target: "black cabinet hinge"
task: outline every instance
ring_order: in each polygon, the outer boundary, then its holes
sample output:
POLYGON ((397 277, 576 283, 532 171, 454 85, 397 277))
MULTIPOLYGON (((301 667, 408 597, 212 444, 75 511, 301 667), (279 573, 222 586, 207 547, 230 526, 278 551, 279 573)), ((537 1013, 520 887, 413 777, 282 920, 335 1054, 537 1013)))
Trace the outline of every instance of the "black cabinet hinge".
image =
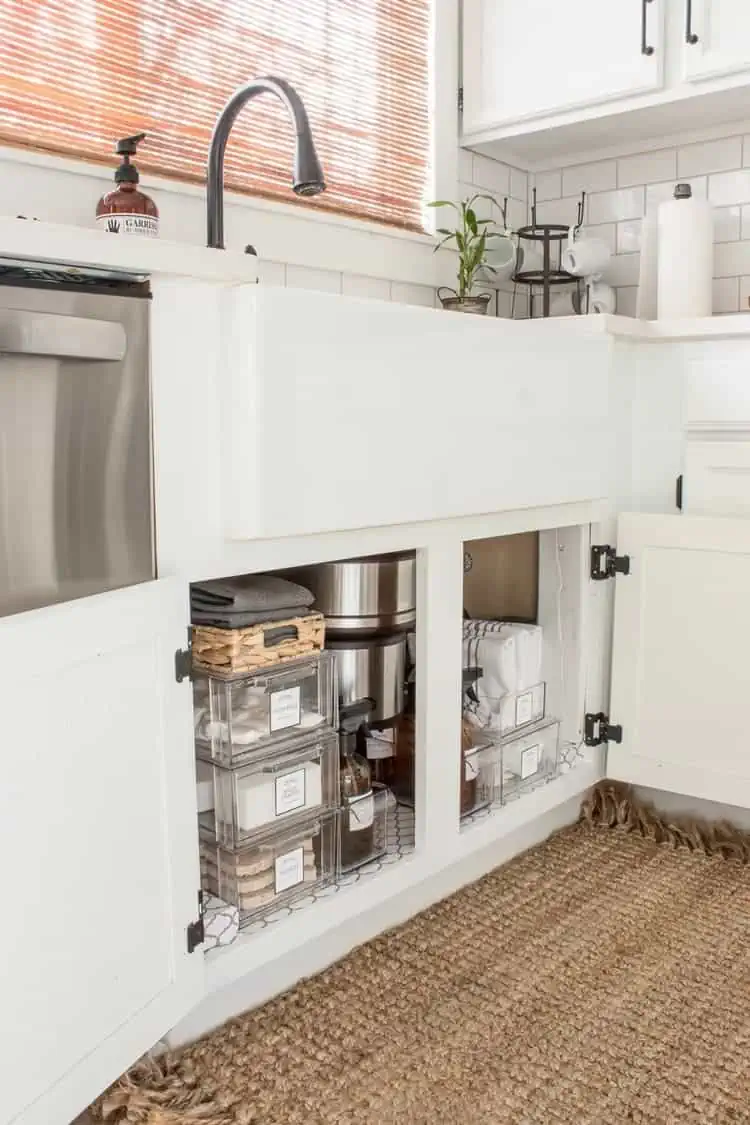
POLYGON ((609 717, 604 713, 586 713, 584 717, 584 741, 587 746, 597 746, 612 742, 618 744, 622 742, 623 732, 622 726, 609 723, 609 717))
POLYGON ((199 915, 197 919, 189 924, 186 931, 187 937, 187 950, 189 954, 193 953, 198 946, 204 943, 205 939, 204 914, 204 908, 203 891, 198 892, 199 915))
POLYGON ((192 647, 191 642, 192 638, 190 629, 188 629, 188 645, 186 649, 178 649, 175 653, 175 678, 178 683, 182 683, 185 679, 192 680, 192 647))
POLYGON ((615 548, 609 545, 591 545, 590 574, 591 579, 596 581, 609 579, 618 574, 628 575, 630 571, 630 555, 617 556, 615 548))
POLYGON ((457 101, 458 111, 462 112, 464 108, 464 90, 462 86, 458 88, 457 101))

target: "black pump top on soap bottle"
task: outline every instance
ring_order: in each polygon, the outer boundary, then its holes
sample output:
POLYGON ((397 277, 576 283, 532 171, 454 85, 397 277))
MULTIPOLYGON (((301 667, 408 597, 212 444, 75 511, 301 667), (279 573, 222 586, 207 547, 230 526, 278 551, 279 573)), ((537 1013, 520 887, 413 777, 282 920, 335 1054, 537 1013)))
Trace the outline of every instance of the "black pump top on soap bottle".
POLYGON ((97 226, 110 233, 142 235, 154 237, 158 235, 159 219, 158 208, 152 199, 137 187, 140 177, 137 169, 130 158, 136 154, 138 145, 145 139, 145 134, 141 133, 120 139, 116 144, 116 151, 123 159, 113 175, 117 188, 105 194, 99 201, 96 212, 97 226))

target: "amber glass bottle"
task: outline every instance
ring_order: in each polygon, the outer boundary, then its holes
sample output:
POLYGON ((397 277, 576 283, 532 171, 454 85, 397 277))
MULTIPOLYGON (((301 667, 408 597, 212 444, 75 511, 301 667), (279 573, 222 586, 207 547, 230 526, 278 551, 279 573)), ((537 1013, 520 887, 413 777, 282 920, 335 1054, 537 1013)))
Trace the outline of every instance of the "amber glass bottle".
POLYGON ((118 187, 102 196, 97 205, 96 214, 97 227, 109 233, 157 237, 159 232, 159 215, 157 206, 152 199, 138 188, 139 178, 138 170, 129 160, 136 153, 138 144, 145 139, 145 133, 118 140, 116 150, 123 158, 113 177, 118 187))

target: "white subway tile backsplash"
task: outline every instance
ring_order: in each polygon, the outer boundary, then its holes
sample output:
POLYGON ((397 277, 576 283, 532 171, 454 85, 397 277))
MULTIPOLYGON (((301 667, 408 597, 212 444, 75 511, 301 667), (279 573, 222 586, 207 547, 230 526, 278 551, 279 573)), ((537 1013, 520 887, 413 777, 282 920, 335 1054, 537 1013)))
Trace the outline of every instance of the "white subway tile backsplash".
POLYGON ((712 284, 712 310, 714 314, 730 313, 737 312, 739 308, 739 277, 715 278, 712 284))
POLYGON ((396 282, 391 282, 391 300, 395 302, 434 308, 435 300, 435 290, 429 286, 396 282))
POLYGON ((391 283, 386 280, 374 278, 362 275, 344 274, 342 291, 344 296, 362 297, 389 301, 391 296, 391 283))
POLYGON ((636 313, 638 286, 629 286, 627 287, 619 287, 616 291, 616 314, 624 316, 635 317, 636 313))
POLYGON ((571 226, 575 225, 577 217, 577 209, 579 201, 579 196, 572 196, 563 198, 546 200, 541 202, 537 201, 537 212, 536 217, 538 223, 556 223, 571 226))
POLYGON ((471 178, 472 183, 493 194, 499 196, 510 194, 510 170, 508 166, 502 163, 474 153, 473 160, 473 170, 471 178))
POLYGON ((729 172, 710 176, 708 184, 708 199, 717 206, 725 206, 750 202, 750 168, 742 170, 729 172))
POLYGON ((604 241, 609 248, 612 254, 616 254, 616 226, 613 222, 608 224, 592 225, 587 225, 581 228, 579 238, 584 239, 596 239, 604 241))
POLYGON ((496 312, 499 317, 507 319, 511 317, 512 301, 512 294, 502 291, 497 291, 497 301, 496 312))
POLYGON ((619 254, 612 258, 608 264, 604 276, 607 283, 615 287, 637 286, 639 281, 640 259, 640 253, 619 254))
POLYGON ((620 221, 635 218, 640 218, 644 213, 644 187, 634 187, 630 188, 591 194, 587 199, 588 211, 588 222, 594 224, 620 221))
POLYGON ((750 312, 750 276, 743 276, 739 278, 739 312, 750 312))
POLYGON ((682 179, 735 169, 742 168, 742 139, 739 135, 714 141, 689 145, 678 150, 677 176, 682 179))
POLYGON ((588 192, 605 191, 613 189, 617 186, 617 163, 613 160, 577 165, 563 169, 562 178, 562 195, 567 196, 588 192))
MULTIPOLYGON (((560 198, 562 194, 562 175, 560 171, 536 173, 531 184, 531 188, 536 188, 537 198, 537 202, 541 202, 547 200, 560 198)), ((531 199, 531 191, 529 197, 531 199)))
POLYGON ((622 188, 674 179, 677 175, 677 154, 675 149, 665 149, 621 158, 617 163, 617 186, 622 188))
POLYGON ((458 153, 458 177, 460 181, 471 182, 473 174, 473 155, 468 149, 459 148, 458 153))
POLYGON ((529 222, 528 213, 528 206, 526 202, 511 197, 508 202, 507 217, 508 224, 511 230, 516 230, 520 227, 525 225, 529 222))
POLYGON ((313 268, 304 266, 288 265, 286 271, 286 286, 292 288, 299 288, 340 294, 342 290, 342 275, 338 272, 313 268))
MULTIPOLYGON (((660 203, 673 198, 675 185, 679 181, 670 181, 666 182, 651 184, 646 187, 646 203, 647 211, 651 210, 660 203)), ((705 199, 707 195, 707 177, 692 177, 690 181, 693 197, 705 199)))
POLYGON ((741 218, 741 209, 738 205, 731 207, 718 207, 713 210, 714 242, 726 242, 735 241, 740 238, 741 218))
POLYGON ((259 259, 257 265, 259 283, 266 285, 271 285, 283 288, 286 284, 286 265, 283 263, 259 259))
POLYGON ((743 239, 750 239, 750 205, 745 205, 741 207, 741 230, 740 237, 743 239))
POLYGON ((528 183, 529 177, 527 173, 511 167, 510 172, 510 195, 516 200, 526 201, 528 197, 528 183))
POLYGON ((750 241, 740 241, 717 244, 714 249, 714 277, 718 278, 735 277, 750 274, 750 241))
POLYGON ((638 219, 624 221, 617 224, 617 232, 616 249, 618 254, 632 253, 639 252, 641 248, 641 232, 642 220, 638 219))

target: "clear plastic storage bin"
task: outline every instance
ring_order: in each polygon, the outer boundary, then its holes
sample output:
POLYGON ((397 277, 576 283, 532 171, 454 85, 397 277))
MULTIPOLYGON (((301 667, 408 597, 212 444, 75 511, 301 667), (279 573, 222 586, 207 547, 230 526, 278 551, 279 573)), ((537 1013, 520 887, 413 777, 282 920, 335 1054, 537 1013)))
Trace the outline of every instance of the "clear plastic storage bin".
POLYGON ((334 729, 337 724, 333 658, 330 653, 322 653, 316 656, 278 666, 271 670, 227 680, 198 675, 194 682, 194 720, 196 747, 199 756, 230 766, 281 739, 327 728, 334 729))
POLYGON ((496 744, 495 752, 494 788, 500 791, 502 802, 506 803, 542 782, 557 775, 559 768, 559 722, 549 722, 496 744))
POLYGON ((275 829, 241 850, 230 852, 217 845, 202 841, 200 845, 202 883, 204 890, 238 907, 240 928, 333 883, 337 875, 337 811, 281 831, 275 829))
POLYGON ((501 779, 496 770, 498 758, 498 748, 496 744, 483 742, 463 751, 462 772, 460 794, 460 813, 462 818, 477 812, 501 799, 501 779))
POLYGON ((203 837, 214 840, 224 848, 237 849, 275 825, 303 819, 339 805, 339 740, 335 732, 327 732, 311 739, 299 738, 285 745, 284 753, 262 753, 249 761, 231 768, 213 765, 214 811, 204 812, 199 818, 203 837))
POLYGON ((339 817, 340 833, 340 865, 342 873, 349 872, 377 859, 386 853, 390 818, 395 815, 396 799, 388 788, 375 784, 369 793, 343 799, 339 817))
POLYGON ((472 702, 472 688, 468 691, 464 711, 467 719, 475 725, 478 731, 484 731, 493 736, 508 736, 517 730, 541 721, 545 716, 546 684, 542 682, 515 694, 510 693, 494 698, 483 694, 475 696, 476 701, 472 702))

